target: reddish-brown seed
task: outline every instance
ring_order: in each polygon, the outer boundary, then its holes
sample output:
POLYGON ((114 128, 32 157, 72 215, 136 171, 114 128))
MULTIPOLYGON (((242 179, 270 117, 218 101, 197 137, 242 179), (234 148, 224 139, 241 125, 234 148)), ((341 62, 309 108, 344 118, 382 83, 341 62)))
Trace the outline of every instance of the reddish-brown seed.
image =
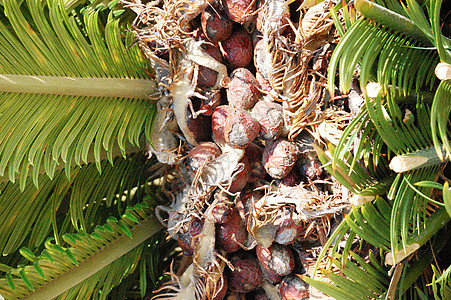
POLYGON ((268 140, 273 140, 279 137, 282 132, 284 124, 283 111, 283 107, 279 104, 274 102, 264 101, 259 101, 254 107, 251 114, 258 122, 260 125, 260 134, 263 139, 268 140))
POLYGON ((204 221, 196 217, 193 217, 189 223, 188 228, 189 233, 194 237, 198 236, 202 231, 204 223, 204 221))
POLYGON ((259 261, 263 268, 271 271, 280 276, 285 276, 291 273, 295 267, 295 263, 293 254, 290 248, 274 243, 268 248, 264 248, 258 244, 256 250, 257 257, 259 261))
POLYGON ((202 111, 202 114, 207 116, 211 116, 212 115, 214 110, 218 107, 221 101, 221 94, 220 90, 206 90, 204 93, 205 98, 201 99, 201 104, 200 111, 202 111))
POLYGON ((254 296, 254 300, 269 300, 269 299, 266 295, 265 291, 262 289, 260 289, 256 291, 254 296))
POLYGON ((261 286, 263 279, 262 273, 259 267, 257 259, 253 256, 244 252, 242 255, 235 256, 230 259, 230 262, 234 270, 228 269, 228 279, 229 289, 235 292, 246 293, 251 291, 261 286))
POLYGON ((271 57, 268 51, 267 50, 267 45, 265 40, 261 38, 257 43, 254 48, 254 55, 253 53, 254 64, 257 70, 257 72, 263 79, 267 81, 269 76, 268 72, 269 72, 272 66, 272 62, 271 57))
POLYGON ((241 191, 246 185, 249 179, 250 175, 249 166, 249 161, 245 154, 239 162, 238 166, 238 170, 235 170, 235 175, 228 189, 230 193, 235 193, 241 191))
POLYGON ((261 91, 265 92, 270 93, 272 89, 270 82, 267 79, 263 78, 263 77, 259 71, 257 71, 255 76, 261 90, 261 91))
POLYGON ((298 237, 300 233, 299 229, 296 223, 293 219, 293 212, 289 209, 284 209, 279 211, 273 225, 278 226, 274 242, 284 245, 292 244, 298 237))
POLYGON ((248 190, 250 191, 246 191, 242 192, 240 196, 236 202, 235 206, 238 211, 239 214, 244 223, 247 224, 248 222, 249 215, 254 204, 262 197, 262 193, 260 191, 248 190))
MULTIPOLYGON (((213 87, 216 82, 217 76, 217 72, 207 67, 203 66, 200 65, 199 68, 197 85, 202 88, 213 87)), ((219 62, 222 62, 222 57, 220 52, 218 48, 214 45, 206 42, 201 45, 201 47, 205 53, 211 56, 211 57, 219 62)))
POLYGON ((232 69, 239 68, 244 68, 252 61, 253 53, 252 37, 248 32, 243 29, 240 29, 232 33, 230 37, 222 42, 223 55, 229 64, 232 69))
POLYGON ((323 170, 321 163, 318 159, 306 159, 301 162, 300 167, 300 171, 302 175, 311 180, 315 180, 320 178, 324 171, 323 170))
POLYGON ((309 285, 298 276, 294 275, 292 276, 288 276, 284 278, 279 287, 279 291, 281 296, 283 300, 307 300, 310 298, 309 285))
POLYGON ((291 171, 294 166, 297 159, 298 153, 296 145, 284 139, 277 139, 266 146, 263 153, 262 160, 263 165, 267 173, 272 177, 277 179, 281 179, 285 177, 291 171))
POLYGON ((234 109, 227 105, 221 105, 216 108, 213 113, 211 119, 213 135, 214 141, 220 145, 225 143, 224 128, 225 130, 225 121, 228 116, 234 111, 234 109))
POLYGON ((252 117, 250 113, 244 110, 240 109, 235 109, 233 113, 228 116, 225 121, 225 127, 224 132, 225 142, 229 145, 235 148, 244 148, 254 140, 258 135, 260 130, 260 126, 258 122, 252 117))
POLYGON ((225 40, 231 35, 233 28, 233 22, 229 19, 221 6, 217 2, 213 2, 202 12, 201 19, 201 24, 203 31, 208 39, 214 43, 225 40))
POLYGON ((255 182, 265 177, 266 173, 261 163, 263 149, 254 143, 250 143, 245 149, 245 155, 248 157, 249 161, 249 167, 250 171, 249 182, 255 182))
POLYGON ((187 163, 189 167, 192 172, 196 173, 199 168, 205 165, 210 161, 216 158, 221 155, 221 151, 219 147, 215 143, 211 142, 203 142, 194 147, 189 153, 187 157, 187 163))
POLYGON ((228 222, 223 224, 219 224, 217 228, 217 241, 219 248, 224 250, 229 253, 235 252, 241 248, 240 244, 242 244, 246 241, 247 235, 247 230, 244 224, 236 211, 233 211, 230 217, 228 222))
POLYGON ((230 76, 231 80, 227 88, 227 99, 230 106, 234 108, 247 109, 251 109, 256 104, 260 97, 260 92, 258 88, 258 83, 256 79, 252 73, 248 69, 242 68, 237 68, 232 72, 230 76))
MULTIPOLYGON (((196 142, 208 141, 211 140, 211 131, 209 130, 211 127, 211 117, 202 114, 196 115, 198 116, 193 115, 191 108, 187 105, 186 112, 186 120, 188 129, 194 138, 196 142)), ((193 96, 191 99, 193 106, 195 112, 199 111, 201 107, 201 100, 193 96)))
POLYGON ((256 8, 256 0, 222 0, 224 8, 226 13, 230 20, 237 22, 242 24, 252 18, 252 14, 256 8))
POLYGON ((186 230, 186 231, 178 233, 178 237, 177 241, 179 246, 182 250, 184 255, 190 256, 193 255, 194 250, 191 244, 193 238, 191 234, 186 230))
POLYGON ((280 282, 283 278, 283 276, 281 276, 272 271, 272 270, 264 268, 265 267, 261 266, 261 270, 266 280, 267 280, 273 284, 276 284, 280 282))

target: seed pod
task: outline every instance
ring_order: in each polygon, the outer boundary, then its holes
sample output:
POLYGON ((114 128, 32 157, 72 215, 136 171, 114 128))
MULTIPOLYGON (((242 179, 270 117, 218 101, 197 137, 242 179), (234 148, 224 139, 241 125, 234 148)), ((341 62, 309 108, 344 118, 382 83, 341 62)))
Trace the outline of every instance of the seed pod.
POLYGON ((225 121, 228 116, 234 111, 234 109, 227 105, 221 105, 216 108, 213 113, 211 119, 213 135, 214 141, 220 145, 225 143, 224 128, 225 130, 225 121))
POLYGON ((228 189, 230 193, 235 193, 241 191, 246 185, 249 179, 250 175, 249 166, 249 161, 245 154, 239 162, 238 165, 240 171, 236 170, 236 172, 237 172, 233 178, 231 183, 228 189))
POLYGON ((257 259, 253 256, 246 253, 241 254, 243 255, 238 255, 231 258, 230 262, 233 267, 233 270, 228 269, 228 284, 231 291, 242 293, 246 293, 251 291, 261 286, 263 279, 262 273, 259 267, 257 259))
POLYGON ((240 244, 242 244, 246 241, 247 235, 247 230, 241 219, 236 211, 233 211, 230 217, 228 222, 223 224, 219 224, 217 228, 217 242, 219 247, 229 253, 235 252, 241 248, 240 244))
POLYGON ((241 109, 236 109, 233 113, 228 116, 225 121, 225 127, 224 132, 225 142, 232 147, 237 148, 244 148, 254 140, 258 135, 260 130, 260 126, 256 120, 246 111, 241 109))
POLYGON ((281 184, 291 187, 298 185, 301 183, 301 178, 298 172, 297 173, 297 168, 294 168, 289 174, 282 179, 281 184))
POLYGON ((201 19, 201 24, 203 31, 208 39, 214 43, 225 40, 231 35, 233 28, 233 23, 227 16, 222 7, 217 2, 213 2, 202 12, 201 19))
POLYGON ((248 158, 249 162, 249 167, 250 171, 249 182, 254 182, 259 180, 265 177, 265 171, 261 163, 262 155, 264 150, 254 143, 250 143, 245 149, 245 154, 248 158))
POLYGON ((250 109, 256 104, 260 97, 260 92, 258 88, 258 83, 256 79, 252 73, 248 69, 242 68, 237 68, 230 74, 231 80, 227 88, 227 99, 230 106, 234 108, 246 109, 250 109))
POLYGON ((310 298, 309 285, 298 276, 294 275, 292 276, 288 276, 284 278, 279 287, 279 291, 281 296, 283 300, 307 300, 310 298))
POLYGON ((205 165, 210 161, 216 158, 221 155, 221 151, 219 147, 215 143, 211 142, 203 142, 194 147, 189 153, 187 157, 187 163, 190 169, 195 174, 199 168, 205 165))
POLYGON ((298 154, 297 147, 292 143, 287 140, 283 139, 278 139, 273 142, 269 143, 265 148, 263 153, 262 160, 263 165, 267 173, 272 177, 277 179, 281 179, 285 177, 292 169, 297 159, 298 154))
POLYGON ((243 68, 247 66, 251 62, 253 54, 252 42, 252 38, 248 32, 243 29, 240 29, 232 33, 230 37, 222 42, 223 55, 229 64, 232 69, 239 68, 243 68))
POLYGON ((222 0, 224 8, 226 13, 230 20, 243 24, 247 21, 252 17, 252 13, 256 10, 256 0, 222 0))
POLYGON ((260 134, 263 139, 268 140, 273 140, 279 137, 282 132, 284 124, 283 111, 283 107, 279 104, 274 102, 264 101, 259 101, 254 107, 251 114, 258 122, 260 125, 260 134))
MULTIPOLYGON (((200 65, 199 68, 197 83, 198 87, 205 88, 214 86, 216 82, 217 76, 217 72, 207 67, 200 65)), ((202 50, 209 55, 214 59, 222 63, 222 57, 220 52, 218 48, 214 45, 210 43, 202 43, 201 46, 202 50)))
POLYGON ((278 275, 283 276, 290 274, 293 270, 295 266, 294 256, 290 248, 275 243, 268 248, 264 248, 258 244, 256 250, 257 257, 259 261, 263 268, 271 271, 278 275))

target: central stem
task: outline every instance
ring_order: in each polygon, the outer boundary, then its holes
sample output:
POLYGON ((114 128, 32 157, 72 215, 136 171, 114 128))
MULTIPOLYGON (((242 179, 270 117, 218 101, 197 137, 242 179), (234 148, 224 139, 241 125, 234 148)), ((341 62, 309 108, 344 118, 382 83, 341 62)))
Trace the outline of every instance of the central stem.
POLYGON ((41 94, 52 94, 97 97, 115 97, 126 98, 149 99, 151 95, 158 91, 155 81, 146 79, 109 78, 89 78, 67 77, 44 76, 0 74, 0 92, 32 93, 41 94))

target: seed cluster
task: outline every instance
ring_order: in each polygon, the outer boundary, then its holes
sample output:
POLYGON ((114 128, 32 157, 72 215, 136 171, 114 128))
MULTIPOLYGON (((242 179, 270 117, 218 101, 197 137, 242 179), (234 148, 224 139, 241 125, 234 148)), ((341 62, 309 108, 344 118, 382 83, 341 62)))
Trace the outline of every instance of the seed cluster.
MULTIPOLYGON (((295 138, 289 136, 292 116, 288 119, 287 100, 292 96, 283 94, 283 80, 275 80, 274 62, 277 57, 269 54, 274 46, 264 39, 269 31, 280 36, 279 41, 296 39, 296 32, 289 25, 302 19, 296 9, 297 1, 288 7, 283 0, 222 0, 209 2, 183 31, 201 53, 188 50, 172 56, 161 50, 152 52, 160 59, 180 68, 167 92, 174 97, 173 106, 179 127, 188 142, 179 149, 179 163, 184 185, 180 188, 172 206, 165 209, 169 215, 168 229, 179 245, 184 255, 192 258, 192 265, 178 281, 180 292, 188 293, 190 286, 195 286, 194 299, 273 299, 275 294, 282 299, 309 299, 309 287, 298 275, 306 272, 297 241, 305 232, 307 218, 302 214, 304 202, 314 206, 313 195, 323 195, 328 188, 321 183, 315 186, 313 182, 329 179, 311 148, 314 138, 304 131, 295 138), (186 99, 182 104, 179 99, 184 90, 186 99), (219 66, 225 66, 228 72, 224 75, 219 66)), ((292 86, 295 75, 290 75, 285 84, 292 86)), ((173 108, 169 104, 165 113, 173 108)))

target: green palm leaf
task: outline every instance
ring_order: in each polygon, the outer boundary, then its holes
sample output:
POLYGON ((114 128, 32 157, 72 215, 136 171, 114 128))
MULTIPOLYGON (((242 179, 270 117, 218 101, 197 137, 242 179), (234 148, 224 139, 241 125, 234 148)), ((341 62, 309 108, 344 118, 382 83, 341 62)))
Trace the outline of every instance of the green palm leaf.
POLYGON ((40 256, 34 256, 30 250, 24 250, 26 257, 32 261, 32 265, 10 270, 5 279, 0 279, 0 294, 7 299, 16 299, 28 297, 35 297, 41 299, 51 299, 61 294, 61 300, 66 297, 83 298, 89 298, 101 289, 104 289, 103 299, 112 287, 120 282, 122 278, 131 273, 135 268, 143 247, 142 243, 161 228, 158 221, 153 217, 153 213, 145 203, 141 203, 127 210, 126 214, 119 220, 111 216, 105 225, 96 227, 92 234, 77 233, 64 235, 63 239, 71 247, 62 247, 49 241, 45 243, 45 249, 40 256), (112 272, 121 275, 115 278, 108 275, 112 272))
POLYGON ((6 175, 13 182, 20 173, 21 186, 24 188, 29 168, 37 186, 38 174, 44 170, 51 178, 60 163, 65 163, 68 175, 72 164, 80 165, 87 162, 90 154, 100 170, 100 161, 106 155, 111 163, 118 147, 124 157, 131 145, 138 146, 145 127, 149 127, 153 113, 153 105, 149 96, 156 91, 154 81, 148 80, 145 71, 147 65, 137 47, 131 47, 133 35, 126 30, 124 40, 121 35, 122 24, 110 13, 101 31, 99 10, 85 9, 82 21, 79 14, 69 16, 62 2, 58 0, 21 2, 21 7, 15 0, 5 0, 0 10, 0 45, 0 71, 2 80, 0 98, 0 120, 2 124, 0 131, 0 176, 6 175), (78 22, 83 22, 85 31, 79 27, 78 22))
POLYGON ((154 162, 141 155, 134 155, 125 160, 119 157, 114 160, 114 167, 105 160, 101 163, 103 174, 98 173, 95 164, 90 164, 81 168, 73 168, 70 181, 66 177, 63 170, 57 172, 52 181, 45 174, 40 175, 41 184, 39 190, 29 181, 22 192, 18 184, 7 182, 1 183, 0 207, 4 208, 0 212, 0 251, 5 255, 11 253, 25 244, 31 249, 37 249, 45 240, 53 229, 54 235, 57 241, 61 241, 59 232, 63 233, 78 230, 86 232, 92 230, 95 225, 105 221, 102 217, 105 209, 111 206, 115 202, 113 211, 123 211, 123 206, 133 202, 133 196, 144 193, 141 187, 145 182, 147 168, 154 162), (65 216, 62 220, 60 216, 65 216))

